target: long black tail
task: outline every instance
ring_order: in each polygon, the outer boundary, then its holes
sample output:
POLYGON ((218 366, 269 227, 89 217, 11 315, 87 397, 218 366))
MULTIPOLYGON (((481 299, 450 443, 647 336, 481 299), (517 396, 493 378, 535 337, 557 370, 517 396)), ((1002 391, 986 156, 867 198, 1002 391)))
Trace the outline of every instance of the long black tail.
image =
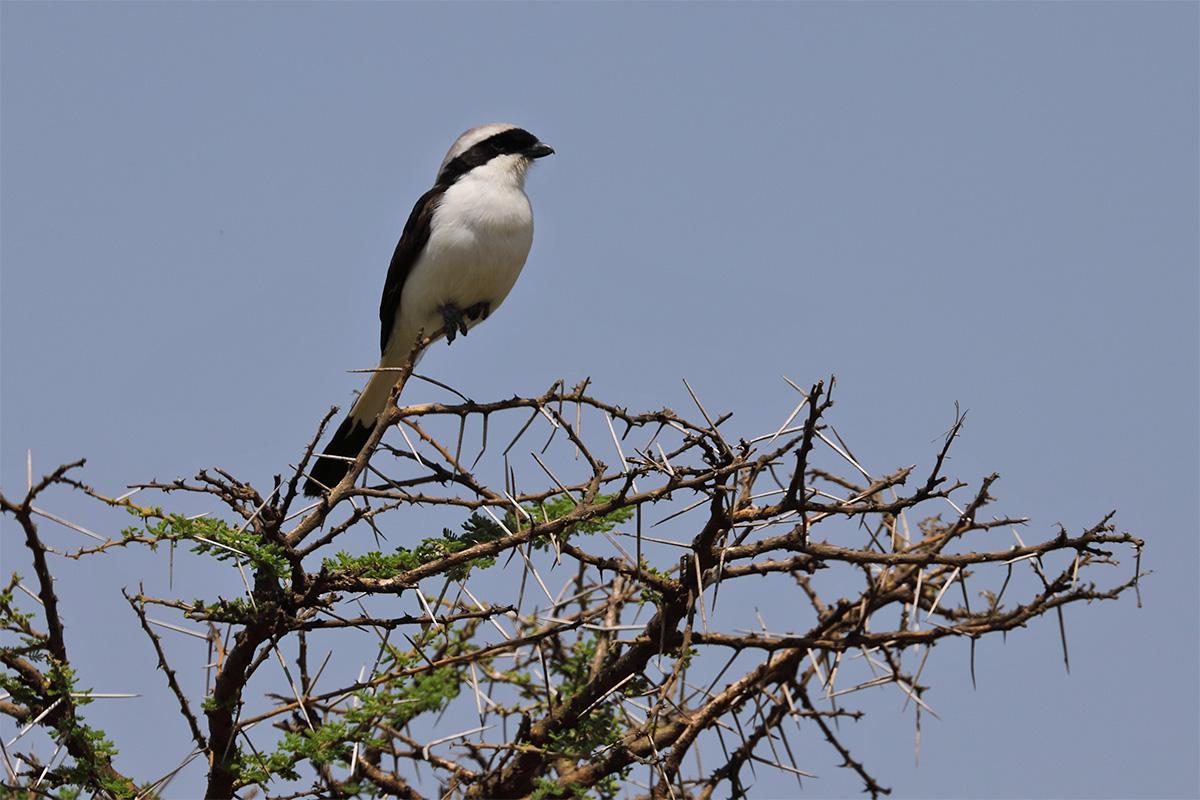
POLYGON ((394 373, 389 371, 376 371, 371 377, 346 417, 339 426, 322 455, 315 462, 309 473, 312 479, 305 484, 304 493, 309 496, 319 496, 339 483, 349 470, 350 462, 344 459, 354 459, 362 449, 374 428, 377 416, 385 407, 395 381, 394 373), (333 456, 341 458, 327 458, 323 456, 333 456))
POLYGON ((344 459, 353 459, 358 456, 373 430, 374 424, 364 425, 351 414, 342 421, 323 453, 317 459, 309 472, 310 478, 304 485, 304 494, 313 497, 319 496, 335 486, 342 480, 350 469, 351 462, 344 459), (328 459, 324 456, 336 456, 328 459))

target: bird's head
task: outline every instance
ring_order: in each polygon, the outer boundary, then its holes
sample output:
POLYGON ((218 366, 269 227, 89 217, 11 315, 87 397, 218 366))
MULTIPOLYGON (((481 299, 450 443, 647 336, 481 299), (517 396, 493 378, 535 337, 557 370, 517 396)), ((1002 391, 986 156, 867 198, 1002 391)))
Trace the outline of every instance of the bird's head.
POLYGON ((533 161, 554 153, 553 149, 522 128, 506 123, 495 123, 472 128, 462 134, 452 145, 440 167, 437 180, 438 184, 451 184, 463 176, 479 168, 486 168, 499 174, 510 174, 519 181, 523 180, 526 171, 533 161))

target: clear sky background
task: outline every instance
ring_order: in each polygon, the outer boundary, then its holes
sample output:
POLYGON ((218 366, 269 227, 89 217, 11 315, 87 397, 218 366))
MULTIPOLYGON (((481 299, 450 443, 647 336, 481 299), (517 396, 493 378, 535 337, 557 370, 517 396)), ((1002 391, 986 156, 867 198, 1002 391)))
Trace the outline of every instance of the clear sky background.
MULTIPOLYGON (((741 430, 773 430, 795 403, 781 373, 805 384, 835 372, 840 386, 834 420, 872 470, 927 462, 958 401, 971 412, 950 472, 971 482, 998 470, 998 511, 1033 517, 1029 536, 1088 526, 1115 507, 1119 526, 1147 539, 1142 610, 1131 599, 1067 611, 1073 673, 1064 675, 1052 619, 981 647, 978 692, 966 677, 964 649, 941 648, 931 701, 944 721, 926 720, 920 767, 913 766, 911 715, 888 703, 856 735, 857 753, 899 797, 1194 797, 1198 794, 1198 170, 1197 3, 593 4, 2 3, 2 81, 2 479, 6 493, 22 489, 27 448, 38 471, 86 455, 89 481, 106 491, 215 464, 260 482, 294 458, 329 404, 347 402, 377 353, 377 300, 401 224, 455 135, 479 122, 516 121, 557 148, 528 181, 538 223, 533 252, 513 295, 479 332, 426 360, 423 369, 480 399, 543 391, 553 379, 591 376, 600 395, 636 408, 686 407, 685 376, 712 409, 733 410, 741 430)), ((90 715, 126 747, 118 764, 143 777, 178 763, 188 746, 159 675, 137 671, 152 655, 118 591, 162 572, 161 560, 125 553, 63 576, 69 641, 96 690, 145 692, 138 705, 91 707, 90 715)), ((809 796, 858 796, 854 777, 824 767, 809 796)), ((116 522, 64 497, 58 511, 110 533, 116 522)), ((6 522, 2 569, 28 571, 26 551, 6 522)), ((763 777, 763 793, 790 794, 796 784, 763 777)), ((46 539, 67 547, 78 535, 47 525, 46 539)), ((199 792, 195 781, 175 784, 176 797, 199 792)))

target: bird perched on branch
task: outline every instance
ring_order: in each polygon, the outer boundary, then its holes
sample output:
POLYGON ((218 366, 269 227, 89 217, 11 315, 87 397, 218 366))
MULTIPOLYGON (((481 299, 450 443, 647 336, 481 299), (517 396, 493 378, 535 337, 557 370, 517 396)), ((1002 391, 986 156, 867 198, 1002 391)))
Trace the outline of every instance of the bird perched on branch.
POLYGON ((509 124, 491 124, 469 129, 454 142, 441 165, 434 186, 417 200, 405 225, 390 264, 380 304, 380 369, 373 375, 312 469, 304 491, 314 497, 340 483, 369 437, 395 383, 395 373, 385 369, 403 366, 420 334, 450 341, 488 317, 505 299, 523 267, 532 244, 533 222, 531 205, 523 186, 531 162, 555 152, 526 130, 509 124))

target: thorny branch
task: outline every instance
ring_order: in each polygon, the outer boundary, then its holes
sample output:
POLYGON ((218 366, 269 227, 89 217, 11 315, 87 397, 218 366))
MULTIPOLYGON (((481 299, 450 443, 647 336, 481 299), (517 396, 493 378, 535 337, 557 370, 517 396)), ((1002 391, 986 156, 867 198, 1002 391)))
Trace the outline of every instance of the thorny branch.
POLYGON ((902 692, 915 714, 934 712, 921 673, 935 645, 958 639, 975 640, 1020 627, 1071 604, 1114 599, 1138 585, 1142 541, 1113 527, 1111 513, 1090 529, 1025 543, 1015 531, 1024 519, 984 516, 997 476, 989 476, 963 501, 952 496, 968 487, 943 475, 948 452, 963 427, 958 413, 927 473, 910 466, 873 476, 826 421, 835 383, 812 385, 780 427, 741 437, 686 384, 699 420, 666 409, 638 414, 559 381, 539 395, 483 403, 454 392, 453 402, 397 403, 412 370, 405 365, 375 431, 343 481, 310 507, 292 508, 329 414, 290 472, 264 491, 216 468, 191 479, 137 484, 123 496, 108 496, 72 477, 83 462, 63 465, 29 487, 20 501, 0 495, 3 513, 15 520, 30 554, 36 585, 30 590, 16 574, 0 595, 0 622, 22 642, 0 647, 4 692, 0 712, 22 726, 22 735, 4 744, 5 787, 38 794, 67 785, 114 797, 157 797, 180 770, 203 758, 209 798, 229 798, 254 785, 276 797, 432 796, 452 798, 614 796, 642 785, 653 800, 746 795, 750 772, 768 765, 800 780, 821 766, 788 735, 824 742, 873 798, 889 792, 841 740, 837 722, 863 716, 844 704, 880 691, 902 692), (91 558, 132 547, 162 545, 235 571, 246 592, 198 600, 125 593, 193 740, 178 766, 139 787, 111 766, 112 746, 82 722, 64 628, 50 557, 91 558), (135 517, 136 524, 107 539, 38 507, 53 491, 74 490, 135 517), (204 692, 182 680, 170 636, 198 637, 207 643, 204 692), (34 517, 52 519, 101 542, 59 551, 44 545, 34 517), (200 517, 170 513, 145 498, 183 493, 218 504, 200 517), (1104 588, 1087 579, 1126 551, 1134 556, 1134 574, 1104 588), (412 520, 418 507, 450 523, 441 536, 424 535, 412 520), (34 753, 36 733, 41 730, 66 753, 56 764, 34 753), (355 675, 334 651, 364 656, 355 675), (538 438, 527 461, 517 445, 538 438))

